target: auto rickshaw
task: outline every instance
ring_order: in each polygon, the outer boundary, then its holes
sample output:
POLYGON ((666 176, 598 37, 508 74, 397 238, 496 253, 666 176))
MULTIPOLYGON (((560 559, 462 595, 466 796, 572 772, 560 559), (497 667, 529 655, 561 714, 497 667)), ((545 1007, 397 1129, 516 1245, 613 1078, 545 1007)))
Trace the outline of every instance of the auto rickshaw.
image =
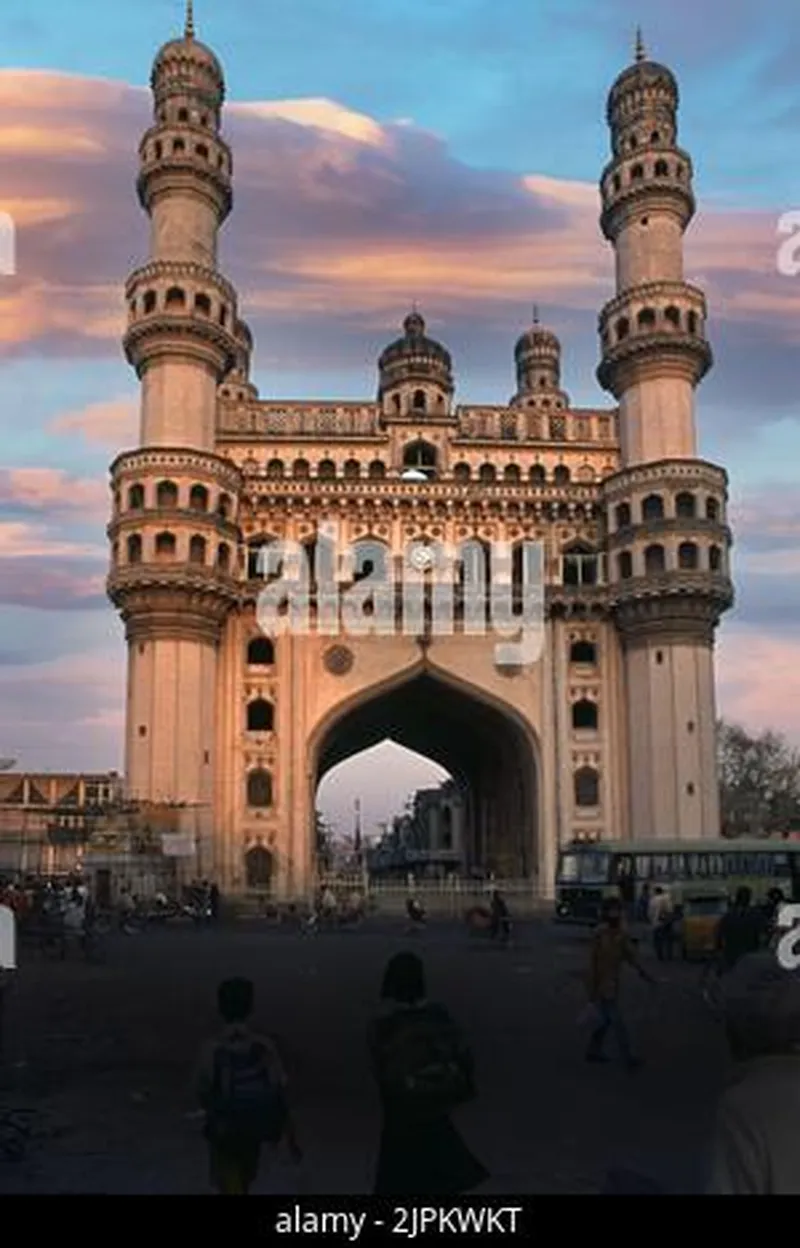
POLYGON ((726 893, 688 894, 682 900, 682 912, 678 936, 682 957, 686 960, 711 958, 715 953, 717 932, 720 920, 729 908, 729 899, 726 893))

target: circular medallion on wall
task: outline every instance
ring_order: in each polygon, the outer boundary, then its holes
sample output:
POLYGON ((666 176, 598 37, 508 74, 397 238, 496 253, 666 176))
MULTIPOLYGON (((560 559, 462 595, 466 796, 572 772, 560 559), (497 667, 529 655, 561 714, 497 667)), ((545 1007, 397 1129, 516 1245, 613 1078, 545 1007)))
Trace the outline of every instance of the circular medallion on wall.
POLYGON ((341 645, 333 645, 324 654, 324 665, 331 674, 339 676, 347 674, 353 666, 354 658, 351 650, 341 645))

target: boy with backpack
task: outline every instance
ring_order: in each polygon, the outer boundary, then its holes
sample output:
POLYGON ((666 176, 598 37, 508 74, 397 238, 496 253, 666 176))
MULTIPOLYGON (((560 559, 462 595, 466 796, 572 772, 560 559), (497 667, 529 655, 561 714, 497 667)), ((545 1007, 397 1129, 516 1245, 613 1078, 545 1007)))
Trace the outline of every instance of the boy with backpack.
POLYGON ((476 1096, 473 1060, 462 1033, 444 1007, 426 1000, 425 975, 421 960, 411 953, 400 953, 388 962, 380 995, 388 1009, 370 1028, 369 1046, 383 1109, 383 1118, 374 1195, 458 1195, 472 1190, 488 1177, 488 1172, 469 1150, 452 1121, 452 1112, 476 1096))
POLYGON ((219 1194, 248 1194, 257 1176, 262 1147, 287 1142, 293 1159, 299 1162, 301 1155, 290 1116, 286 1094, 287 1079, 274 1042, 249 1030, 248 1021, 253 1013, 254 987, 250 979, 229 979, 220 984, 217 995, 218 1007, 224 1026, 222 1035, 205 1047, 200 1060, 197 1081, 199 1101, 206 1114, 205 1135, 209 1145, 211 1184, 219 1194))

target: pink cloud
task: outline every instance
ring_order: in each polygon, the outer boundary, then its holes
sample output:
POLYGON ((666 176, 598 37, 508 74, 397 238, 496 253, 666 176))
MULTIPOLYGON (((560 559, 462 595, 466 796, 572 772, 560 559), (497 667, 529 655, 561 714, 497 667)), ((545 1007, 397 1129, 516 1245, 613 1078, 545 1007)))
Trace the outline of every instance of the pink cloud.
POLYGON ((720 710, 724 717, 754 730, 771 729, 785 733, 794 741, 800 743, 800 638, 774 636, 736 624, 731 624, 723 628, 718 647, 718 685, 720 710))
POLYGON ((59 435, 79 434, 90 445, 114 449, 128 447, 136 443, 138 435, 139 407, 138 399, 122 397, 93 403, 80 410, 66 413, 52 420, 48 428, 49 432, 59 435))
POLYGON ((98 480, 73 477, 59 469, 45 467, 0 469, 0 512, 15 510, 55 513, 80 513, 82 518, 106 517, 109 505, 109 493, 107 484, 98 480))
MULTIPOLYGON (((526 177, 474 170, 454 159, 443 141, 408 124, 383 125, 328 99, 251 102, 230 106, 225 117, 236 157, 236 210, 226 233, 233 276, 240 278, 245 315, 356 316, 394 328, 399 308, 418 296, 438 310, 487 318, 494 307, 516 307, 535 290, 540 301, 594 311, 612 289, 612 255, 598 233, 598 192, 594 182, 565 182, 532 173, 526 177)), ((117 83, 44 72, 0 72, 0 151, 14 152, 0 207, 13 215, 18 231, 18 276, 4 282, 0 299, 0 350, 37 343, 40 348, 97 354, 116 352, 123 327, 122 284, 132 262, 146 259, 147 227, 134 196, 136 148, 150 117, 149 93, 117 83)), ((688 272, 706 279, 716 318, 781 323, 783 335, 792 336, 800 308, 800 285, 777 277, 775 217, 768 213, 742 213, 708 204, 688 239, 688 272)))

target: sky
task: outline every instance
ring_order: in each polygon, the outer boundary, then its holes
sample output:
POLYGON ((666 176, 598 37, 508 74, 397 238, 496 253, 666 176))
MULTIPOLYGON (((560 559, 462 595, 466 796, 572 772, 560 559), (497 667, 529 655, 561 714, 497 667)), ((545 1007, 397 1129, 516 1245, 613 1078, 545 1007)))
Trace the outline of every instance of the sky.
MULTIPOLYGON (((797 141, 800 124, 800 12, 791 0, 729 0, 721 21, 718 0, 604 0, 347 0, 196 0, 196 30, 222 59, 229 88, 224 130, 234 150, 236 203, 221 242, 221 267, 239 288, 241 309, 256 336, 254 379, 263 398, 374 398, 377 357, 414 299, 453 355, 460 401, 505 402, 513 389, 513 345, 534 304, 562 340, 564 385, 577 405, 607 404, 595 381, 598 310, 613 293, 613 256, 599 234, 597 179, 609 155, 604 105, 609 86, 631 58, 634 26, 641 22, 649 54, 673 68, 681 87, 680 141, 694 157, 699 211, 687 237, 687 277, 707 291, 715 367, 697 394, 701 452, 730 469, 738 599, 718 634, 719 701, 722 714, 755 730, 772 726, 800 744, 800 523, 797 486, 800 457, 800 277, 778 272, 778 220, 800 206, 797 141)), ((138 0, 135 5, 102 5, 93 0, 7 0, 0 18, 0 209, 14 223, 15 273, 0 275, 0 750, 28 770, 121 769, 125 667, 121 627, 104 597, 109 461, 136 439, 137 385, 120 349, 125 277, 146 259, 147 223, 134 196, 138 140, 150 121, 149 75, 154 53, 183 27, 182 0, 138 0)), ((410 790, 442 774, 416 760, 388 771, 382 754, 341 766, 327 778, 322 809, 346 826, 356 792, 363 798, 365 827, 393 813, 410 790)))

